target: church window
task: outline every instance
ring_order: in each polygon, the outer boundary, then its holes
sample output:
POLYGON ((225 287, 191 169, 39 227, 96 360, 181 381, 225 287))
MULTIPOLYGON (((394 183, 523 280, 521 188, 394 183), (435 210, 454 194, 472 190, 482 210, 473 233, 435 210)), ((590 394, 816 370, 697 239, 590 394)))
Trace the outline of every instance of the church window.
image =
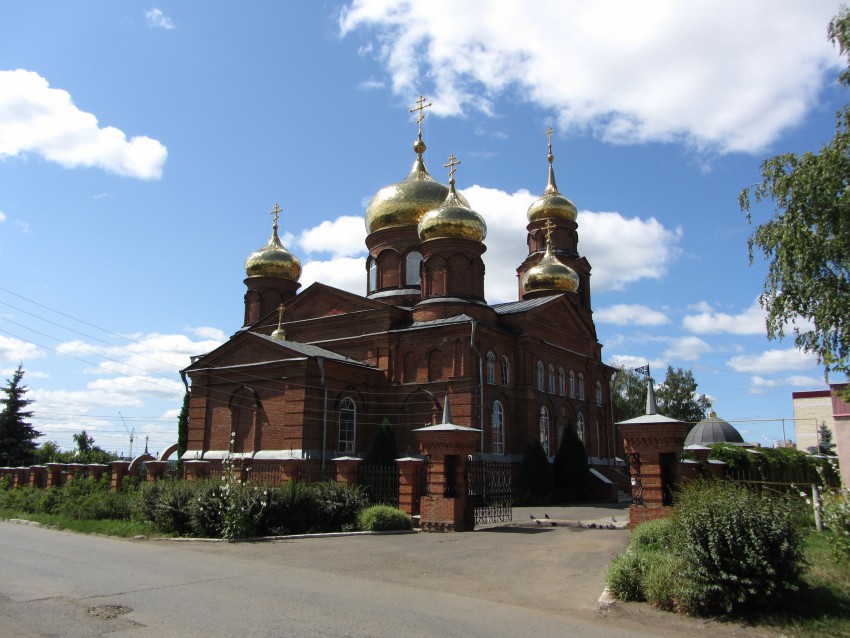
POLYGON ((539 413, 539 432, 540 442, 547 456, 550 454, 549 445, 549 413, 546 407, 542 406, 539 413))
POLYGON ((579 413, 577 420, 576 431, 578 436, 580 440, 584 443, 586 442, 585 438, 586 434, 585 420, 583 414, 579 413))
POLYGON ((501 356, 501 382, 503 386, 508 386, 510 381, 510 366, 509 359, 505 356, 501 356))
POLYGON ((406 277, 405 281, 406 285, 421 285, 421 280, 420 265, 422 261, 422 254, 416 251, 408 253, 406 260, 406 277))
POLYGON ((559 391, 560 396, 566 396, 565 377, 565 371, 563 367, 559 367, 558 373, 558 377, 559 391))
POLYGON ((548 367, 549 391, 551 394, 555 394, 555 372, 554 365, 550 363, 548 367))
POLYGON ((569 374, 569 394, 570 398, 575 398, 575 376, 574 371, 571 370, 569 374))
POLYGON ((377 287, 377 265, 376 260, 372 259, 369 265, 369 292, 374 292, 377 287))
POLYGON ((496 355, 491 351, 487 353, 487 384, 495 384, 496 370, 496 355))
POLYGON ((601 382, 597 381, 595 385, 595 390, 596 406, 602 406, 602 389, 601 382))
POLYGON ((585 381, 583 373, 579 373, 578 378, 578 396, 579 400, 585 400, 585 381))
POLYGON ((492 443, 492 453, 499 454, 504 454, 504 412, 502 404, 498 401, 494 401, 491 421, 492 443))
POLYGON ((339 437, 338 452, 345 454, 353 454, 355 450, 356 420, 356 406, 354 402, 351 398, 347 397, 342 400, 340 407, 339 424, 339 437))
POLYGON ((537 389, 540 391, 544 391, 544 365, 541 361, 537 361, 537 389))

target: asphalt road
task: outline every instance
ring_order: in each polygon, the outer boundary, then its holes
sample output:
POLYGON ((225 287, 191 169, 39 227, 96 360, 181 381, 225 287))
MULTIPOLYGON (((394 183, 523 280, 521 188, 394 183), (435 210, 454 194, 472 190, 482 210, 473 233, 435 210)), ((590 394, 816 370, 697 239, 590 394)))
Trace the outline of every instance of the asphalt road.
MULTIPOLYGON (((601 637, 669 636, 710 629, 715 636, 754 636, 735 627, 714 627, 636 606, 620 606, 603 613, 596 608, 608 559, 627 545, 629 531, 581 528, 555 511, 550 514, 559 526, 527 520, 514 525, 461 534, 425 534, 307 538, 259 543, 228 543, 128 540, 74 534, 7 522, 0 523, 0 636, 42 637, 261 636, 314 637, 409 636, 574 636, 601 637)), ((607 520, 609 512, 592 510, 607 520)))

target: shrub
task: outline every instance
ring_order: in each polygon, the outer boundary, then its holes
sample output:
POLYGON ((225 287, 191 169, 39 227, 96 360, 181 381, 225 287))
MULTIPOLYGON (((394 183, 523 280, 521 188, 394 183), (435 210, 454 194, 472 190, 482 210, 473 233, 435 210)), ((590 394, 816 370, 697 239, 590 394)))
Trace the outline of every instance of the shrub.
POLYGON ((627 551, 614 557, 609 566, 606 579, 608 587, 617 598, 623 601, 645 601, 643 582, 645 577, 647 562, 652 559, 652 552, 629 547, 627 551))
POLYGON ((134 515, 140 519, 150 521, 157 530, 164 533, 172 533, 180 535, 190 535, 192 531, 191 506, 196 492, 192 483, 180 480, 164 480, 151 483, 145 483, 140 486, 135 500, 134 515))
POLYGON ((385 505, 374 505, 361 511, 358 516, 358 528, 362 530, 370 531, 411 530, 413 526, 411 517, 401 510, 385 505))
POLYGON ((780 604, 799 588, 802 560, 802 530, 798 505, 786 499, 759 494, 724 481, 710 482, 694 481, 686 486, 679 496, 674 516, 676 553, 682 560, 682 597, 680 601, 686 611, 703 614, 730 613, 754 607, 780 604))
POLYGON ((823 522, 827 529, 826 537, 830 544, 834 557, 838 561, 845 561, 850 559, 850 491, 845 490, 837 492, 824 494, 822 506, 823 522))
POLYGON ((268 488, 268 503, 265 511, 265 515, 261 522, 261 533, 268 535, 297 534, 308 532, 313 525, 313 514, 316 510, 316 492, 310 488, 308 484, 297 481, 289 481, 276 488, 268 488))
POLYGON ((193 496, 189 509, 192 535, 205 538, 222 538, 225 506, 225 494, 223 482, 219 479, 213 478, 192 482, 193 496))
POLYGON ((675 532, 674 521, 670 518, 665 518, 644 522, 637 526, 632 533, 630 542, 631 546, 656 552, 670 552, 674 541, 675 532))
POLYGON ((677 605, 678 593, 682 585, 681 578, 682 565, 681 560, 671 553, 662 550, 652 551, 652 556, 646 563, 643 581, 643 591, 646 601, 657 608, 667 611, 673 611, 677 605))
POLYGON ((334 482, 323 482, 310 485, 315 494, 314 526, 316 531, 325 532, 344 531, 354 529, 357 523, 357 515, 367 504, 366 495, 359 486, 350 487, 342 486, 334 482))

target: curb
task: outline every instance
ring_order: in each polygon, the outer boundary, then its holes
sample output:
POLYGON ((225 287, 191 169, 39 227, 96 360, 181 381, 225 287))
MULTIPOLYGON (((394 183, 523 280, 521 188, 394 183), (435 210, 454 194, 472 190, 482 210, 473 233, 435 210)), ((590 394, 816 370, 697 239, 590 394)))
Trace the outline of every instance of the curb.
POLYGON ((617 598, 613 594, 610 589, 606 586, 600 595, 597 601, 597 605, 600 610, 606 610, 614 606, 617 602, 617 598))

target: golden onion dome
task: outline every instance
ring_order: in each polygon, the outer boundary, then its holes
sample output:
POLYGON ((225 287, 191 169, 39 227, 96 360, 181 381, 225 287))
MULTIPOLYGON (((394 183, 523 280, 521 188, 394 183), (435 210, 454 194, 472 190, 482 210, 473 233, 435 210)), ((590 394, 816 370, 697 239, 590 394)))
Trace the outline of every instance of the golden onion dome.
POLYGON ((248 256, 245 265, 245 270, 248 277, 270 277, 289 280, 297 282, 301 275, 301 262, 283 246, 279 238, 277 219, 281 210, 276 203, 272 212, 275 216, 272 235, 268 242, 261 248, 248 256))
POLYGON ((484 218, 478 213, 470 208, 467 202, 455 191, 454 166, 460 163, 451 155, 449 163, 445 166, 451 166, 450 173, 449 192, 442 204, 424 214, 418 224, 418 234, 422 241, 437 238, 451 238, 466 239, 480 242, 485 239, 487 230, 484 218))
POLYGON ((554 131, 550 129, 546 132, 549 137, 549 149, 548 158, 549 165, 548 184, 543 194, 528 207, 527 216, 529 223, 545 219, 553 219, 575 221, 577 217, 577 211, 576 206, 559 192, 556 184, 553 165, 554 155, 552 154, 551 135, 554 131))
MULTIPOLYGON (((440 206, 446 199, 448 194, 448 187, 435 181, 427 171, 422 156, 426 147, 420 136, 413 145, 417 156, 409 175, 403 181, 383 187, 372 198, 366 208, 365 221, 367 233, 372 233, 385 228, 403 226, 416 226, 425 213, 440 206)), ((462 195, 458 198, 465 205, 469 204, 462 195)))
MULTIPOLYGON (((522 282, 522 289, 525 294, 544 291, 549 292, 577 292, 579 285, 579 277, 573 269, 560 262, 551 252, 551 233, 547 238, 546 252, 540 262, 525 273, 522 282)), ((551 231, 551 226, 547 222, 547 226, 551 231)))

